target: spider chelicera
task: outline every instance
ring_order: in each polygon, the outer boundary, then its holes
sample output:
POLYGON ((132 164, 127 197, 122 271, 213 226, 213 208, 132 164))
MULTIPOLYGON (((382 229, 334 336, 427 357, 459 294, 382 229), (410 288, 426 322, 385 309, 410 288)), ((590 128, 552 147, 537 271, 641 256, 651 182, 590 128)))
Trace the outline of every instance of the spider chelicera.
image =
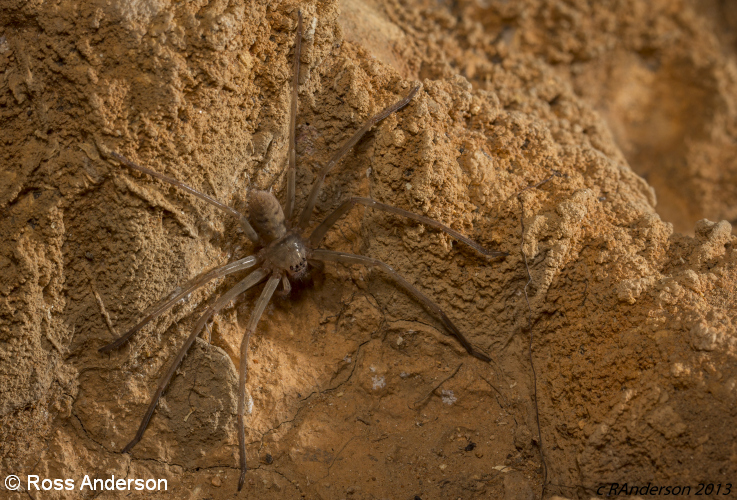
POLYGON ((319 173, 299 218, 295 209, 295 183, 296 171, 295 136, 302 27, 301 12, 298 17, 293 68, 291 111, 286 193, 286 203, 283 209, 274 195, 265 191, 251 191, 248 196, 248 217, 218 201, 174 179, 137 164, 115 152, 110 152, 109 156, 132 169, 152 176, 190 193, 238 219, 245 234, 253 243, 262 247, 257 253, 229 263, 201 274, 185 285, 181 291, 154 307, 152 311, 136 325, 115 341, 100 348, 99 352, 108 352, 122 345, 134 334, 193 292, 215 279, 252 268, 257 268, 218 298, 205 310, 159 384, 135 436, 121 452, 128 453, 141 439, 164 391, 189 350, 209 319, 239 295, 266 279, 266 284, 253 309, 240 346, 238 405, 238 424, 240 476, 238 490, 242 489, 247 469, 244 418, 246 403, 246 384, 249 341, 269 301, 281 282, 286 295, 291 289, 290 280, 298 279, 306 272, 309 261, 342 263, 378 267, 437 316, 446 328, 472 356, 486 362, 492 361, 487 355, 475 349, 466 339, 439 306, 386 264, 374 258, 317 248, 327 231, 354 206, 358 204, 396 214, 440 230, 489 257, 504 256, 504 252, 490 251, 442 223, 368 198, 353 197, 345 201, 313 230, 307 236, 307 231, 317 199, 326 175, 369 129, 385 118, 408 105, 420 90, 419 86, 414 87, 407 96, 370 118, 332 157, 319 173))

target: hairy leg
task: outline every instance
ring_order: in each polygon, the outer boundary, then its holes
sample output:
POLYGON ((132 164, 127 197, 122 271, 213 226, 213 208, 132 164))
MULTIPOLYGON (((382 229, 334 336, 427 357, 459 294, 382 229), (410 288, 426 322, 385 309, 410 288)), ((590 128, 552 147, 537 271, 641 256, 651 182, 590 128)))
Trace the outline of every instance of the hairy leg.
POLYGON ((358 255, 321 249, 317 249, 312 252, 311 258, 318 260, 335 262, 347 264, 354 264, 379 267, 401 286, 440 318, 445 327, 459 342, 467 351, 471 355, 485 362, 491 362, 491 358, 485 354, 475 349, 437 304, 411 284, 391 267, 377 259, 358 255))
POLYGON ((368 198, 354 197, 344 202, 319 225, 312 233, 310 237, 310 243, 313 248, 318 246, 331 226, 354 206, 359 204, 393 213, 419 222, 434 228, 442 230, 454 238, 473 248, 481 254, 491 257, 495 257, 507 255, 507 252, 491 251, 486 249, 476 242, 468 238, 449 227, 437 221, 393 206, 378 202, 368 198))
POLYGON ((211 204, 221 210, 239 219, 239 221, 247 237, 254 243, 258 241, 258 236, 250 224, 245 216, 236 210, 205 194, 173 178, 166 176, 148 168, 139 165, 133 162, 116 152, 110 152, 109 154, 118 161, 130 168, 147 174, 177 187, 211 204))
POLYGON ((320 191, 325 178, 328 173, 337 163, 363 136, 372 127, 382 120, 409 104, 418 91, 420 87, 418 86, 413 88, 407 96, 399 101, 389 106, 369 119, 349 140, 345 142, 337 152, 333 156, 318 175, 309 195, 306 205, 300 216, 299 223, 299 227, 304 230, 308 226, 320 191))
POLYGON ((263 269, 257 269, 221 296, 210 306, 205 311, 197 323, 166 374, 161 380, 156 391, 144 416, 134 439, 126 445, 122 452, 127 454, 138 443, 147 427, 161 396, 168 385, 171 379, 183 360, 188 350, 194 342, 196 338, 210 318, 240 294, 262 281, 270 272, 263 269))
POLYGON ((108 352, 122 345, 133 335, 149 323, 171 308, 183 298, 211 281, 211 280, 252 267, 259 262, 256 256, 252 255, 244 258, 224 265, 201 274, 192 280, 177 294, 173 297, 161 303, 157 306, 135 326, 114 341, 100 348, 98 352, 108 352))
POLYGON ((245 479, 245 475, 247 470, 246 459, 245 434, 245 424, 244 420, 245 410, 245 388, 247 377, 247 371, 248 349, 250 338, 256 329, 258 323, 265 309, 282 277, 275 274, 269 279, 256 304, 249 320, 240 348, 239 380, 238 403, 238 424, 239 450, 240 454, 239 459, 241 472, 239 477, 238 492, 242 489, 245 479))
POLYGON ((290 224, 294 212, 295 200, 296 164, 296 122, 298 102, 298 90, 301 48, 302 34, 302 18, 301 11, 298 11, 298 22, 295 42, 292 87, 292 99, 290 115, 289 145, 287 179, 287 197, 285 211, 285 220, 290 224))

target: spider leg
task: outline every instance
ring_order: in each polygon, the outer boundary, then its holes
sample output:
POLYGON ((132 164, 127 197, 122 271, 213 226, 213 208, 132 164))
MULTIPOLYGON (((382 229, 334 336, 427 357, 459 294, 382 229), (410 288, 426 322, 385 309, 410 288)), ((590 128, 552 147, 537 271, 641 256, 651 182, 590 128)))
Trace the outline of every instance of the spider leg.
POLYGON ((318 246, 331 226, 332 226, 356 204, 360 204, 392 213, 414 220, 431 227, 442 230, 454 238, 464 243, 484 255, 491 257, 495 257, 509 255, 505 252, 493 251, 488 250, 476 242, 459 233, 451 228, 437 221, 393 206, 378 202, 368 198, 353 197, 343 203, 333 212, 314 230, 310 236, 310 243, 313 248, 318 246))
POLYGON ((145 317, 136 325, 114 341, 100 348, 98 352, 108 352, 122 345, 133 335, 140 330, 150 322, 158 317, 172 307, 183 298, 214 279, 252 267, 259 262, 257 257, 253 255, 224 265, 199 275, 191 281, 177 294, 173 297, 161 303, 157 306, 145 317))
POLYGON ((190 348, 208 320, 237 296, 262 281, 270 272, 263 269, 258 269, 246 277, 216 300, 212 305, 207 308, 196 324, 192 332, 180 350, 177 356, 166 374, 161 380, 133 440, 125 446, 121 453, 128 453, 140 440, 147 427, 161 396, 190 348))
POLYGON ((247 237, 254 243, 258 241, 258 236, 250 224, 245 216, 236 210, 205 194, 173 178, 166 176, 148 168, 139 165, 133 162, 116 152, 110 152, 109 154, 118 161, 130 168, 152 176, 177 187, 211 204, 221 210, 239 219, 239 221, 247 237))
POLYGON ((485 354, 475 349, 437 304, 411 284, 391 267, 377 259, 353 254, 322 249, 316 249, 312 251, 311 258, 324 261, 329 261, 347 264, 356 264, 366 266, 375 266, 380 268, 407 291, 420 301, 429 309, 439 317, 446 328, 459 342, 467 351, 471 355, 485 362, 491 362, 491 358, 485 354))
POLYGON ((395 103, 389 106, 366 121, 362 127, 347 141, 342 146, 332 157, 319 173, 310 193, 306 204, 300 216, 299 223, 299 227, 303 230, 307 228, 310 220, 320 191, 325 178, 328 173, 337 163, 363 136, 368 130, 382 120, 409 104, 419 90, 420 86, 415 86, 406 97, 395 103))
POLYGON ((295 199, 296 165, 296 122, 298 102, 298 96, 299 74, 302 36, 302 18, 301 11, 298 11, 298 22, 295 42, 292 85, 292 99, 290 115, 289 145, 287 179, 287 198, 285 210, 285 217, 286 221, 290 222, 294 211, 295 199))
POLYGON ((239 381, 238 404, 238 425, 239 447, 240 456, 239 459, 241 472, 239 477, 238 492, 242 489, 245 479, 245 475, 247 470, 246 459, 244 413, 245 415, 245 387, 247 376, 247 366, 248 348, 251 335, 256 329, 257 325, 281 278, 278 274, 274 274, 267 283, 255 306, 248 323, 240 348, 239 381))

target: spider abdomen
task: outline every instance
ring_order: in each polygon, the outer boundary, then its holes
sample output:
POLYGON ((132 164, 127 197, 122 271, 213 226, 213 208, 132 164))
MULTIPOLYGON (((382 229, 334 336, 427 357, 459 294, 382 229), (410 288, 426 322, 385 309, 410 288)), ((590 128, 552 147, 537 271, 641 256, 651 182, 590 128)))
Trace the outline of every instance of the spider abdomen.
POLYGON ((278 201, 274 195, 269 192, 265 191, 254 190, 249 193, 248 204, 248 217, 249 221, 259 235, 266 243, 271 242, 283 237, 286 233, 285 219, 283 211, 278 201))

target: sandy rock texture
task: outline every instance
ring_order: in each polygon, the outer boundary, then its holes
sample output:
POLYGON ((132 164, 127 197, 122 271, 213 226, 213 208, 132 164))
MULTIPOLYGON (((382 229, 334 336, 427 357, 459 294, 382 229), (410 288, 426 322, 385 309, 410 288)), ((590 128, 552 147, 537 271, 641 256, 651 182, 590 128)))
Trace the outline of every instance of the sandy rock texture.
POLYGON ((0 2, 0 424, 0 472, 21 477, 21 492, 3 491, 3 498, 144 498, 149 492, 80 489, 84 478, 167 479, 162 498, 351 498, 591 498, 608 483, 667 486, 724 485, 737 478, 737 250, 732 224, 737 220, 737 73, 735 65, 737 9, 731 2, 707 1, 358 1, 24 1, 0 2), (318 221, 349 196, 365 196, 440 220, 506 257, 489 259, 438 232, 380 212, 357 207, 329 232, 324 247, 376 257, 392 266, 439 304, 475 346, 495 358, 488 364, 467 355, 436 319, 377 270, 328 264, 270 304, 250 345, 247 487, 237 495, 236 393, 238 346, 259 290, 252 290, 216 316, 185 359, 140 442, 129 455, 119 451, 133 437, 155 387, 204 308, 236 281, 228 278, 202 288, 109 355, 96 350, 134 325, 157 301, 203 271, 255 251, 231 218, 181 191, 108 160, 113 150, 245 211, 248 189, 273 189, 281 198, 287 150, 293 44, 298 8, 305 20, 297 127, 298 207, 320 168, 362 122, 421 83, 421 91, 409 105, 374 128, 328 177, 316 210, 318 221), (26 491, 28 475, 74 481, 75 490, 26 491))

